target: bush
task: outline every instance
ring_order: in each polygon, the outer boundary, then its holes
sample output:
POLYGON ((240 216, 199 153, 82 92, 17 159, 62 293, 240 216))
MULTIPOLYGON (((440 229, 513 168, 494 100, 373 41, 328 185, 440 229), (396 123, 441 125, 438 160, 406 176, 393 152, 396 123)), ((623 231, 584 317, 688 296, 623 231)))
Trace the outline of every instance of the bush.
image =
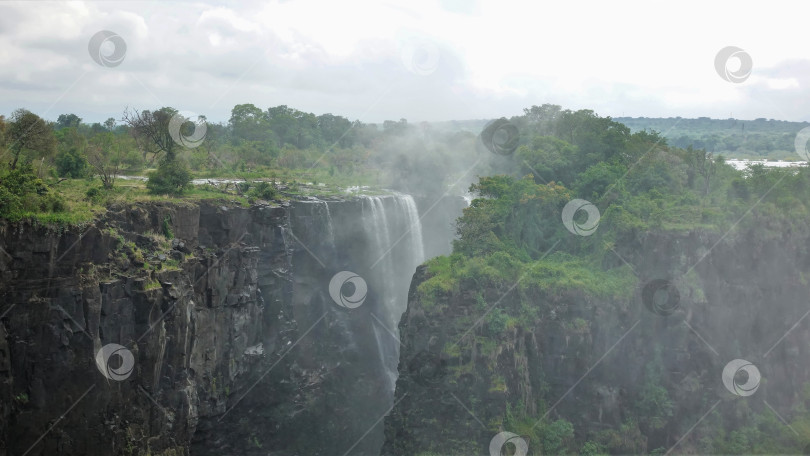
POLYGON ((163 220, 162 225, 162 231, 164 236, 168 239, 173 239, 174 235, 171 226, 171 220, 169 216, 165 216, 163 220))
POLYGON ((54 192, 50 192, 46 194, 39 197, 39 210, 43 212, 63 212, 67 210, 67 205, 64 200, 62 196, 54 192))
POLYGON ((190 184, 192 177, 190 173, 186 167, 177 161, 163 161, 156 171, 148 173, 148 180, 146 185, 149 192, 153 194, 162 194, 179 195, 190 188, 190 184))
POLYGON ((52 192, 48 186, 34 174, 30 164, 25 164, 0 177, 0 217, 12 220, 20 220, 26 213, 37 212, 62 212, 68 209, 63 198, 59 194, 52 192))
POLYGON ((91 187, 86 191, 85 195, 86 199, 94 203, 99 204, 102 202, 105 196, 104 188, 95 187, 91 187))
POLYGON ((69 149, 69 150, 61 152, 56 156, 55 161, 57 172, 59 177, 74 178, 78 178, 85 177, 88 173, 88 163, 85 157, 75 148, 69 149))
POLYGON ((263 181, 257 183, 246 193, 250 196, 260 199, 265 200, 273 200, 276 196, 276 190, 274 186, 267 182, 263 181))
POLYGON ((40 195, 48 193, 48 188, 46 184, 34 174, 33 170, 30 164, 23 164, 16 169, 10 171, 0 179, 0 184, 4 187, 12 194, 21 197, 28 194, 33 193, 40 195))
POLYGON ((12 220, 17 220, 22 209, 22 204, 21 199, 3 186, 0 186, 0 217, 12 220))

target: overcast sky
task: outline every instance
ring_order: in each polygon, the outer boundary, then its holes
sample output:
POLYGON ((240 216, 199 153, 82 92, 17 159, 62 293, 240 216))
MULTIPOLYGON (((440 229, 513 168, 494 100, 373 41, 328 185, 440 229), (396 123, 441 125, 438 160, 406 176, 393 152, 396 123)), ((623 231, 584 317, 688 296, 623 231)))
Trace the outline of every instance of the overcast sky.
MULTIPOLYGON (((533 104, 554 103, 570 109, 592 109, 602 116, 765 118, 810 121, 810 40, 806 31, 810 6, 802 2, 639 1, 545 2, 493 0, 411 0, 399 2, 303 1, 253 2, 92 1, 88 2, 0 1, 0 115, 23 106, 51 120, 63 113, 75 113, 89 122, 120 117, 125 106, 148 110, 164 106, 206 115, 210 121, 227 121, 234 104, 252 103, 264 109, 282 104, 318 114, 329 112, 368 122, 405 118, 410 121, 488 118, 515 115, 533 104), (714 65, 719 50, 734 45, 750 56, 751 72, 742 82, 726 81, 714 65), (121 38, 107 39, 91 57, 91 38, 104 29, 121 38), (122 62, 108 61, 123 49, 120 43, 126 44, 122 62)), ((724 69, 745 74, 745 59, 730 58, 724 69)))

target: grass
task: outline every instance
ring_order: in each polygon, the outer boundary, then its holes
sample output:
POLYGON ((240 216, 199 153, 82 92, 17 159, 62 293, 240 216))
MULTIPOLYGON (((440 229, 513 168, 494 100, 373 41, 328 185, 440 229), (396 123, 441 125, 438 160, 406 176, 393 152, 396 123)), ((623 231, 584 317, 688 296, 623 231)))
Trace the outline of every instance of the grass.
POLYGON ((548 292, 559 293, 570 290, 579 290, 596 297, 608 299, 626 299, 632 295, 637 279, 630 268, 626 266, 605 271, 596 266, 579 259, 557 258, 553 254, 544 259, 536 262, 530 267, 525 279, 520 283, 520 289, 530 294, 533 289, 543 290, 548 292))
MULTIPOLYGON (((449 302, 447 296, 458 294, 465 282, 475 283, 479 287, 498 289, 508 288, 520 279, 518 288, 523 296, 537 296, 539 292, 548 295, 559 295, 572 290, 577 290, 594 297, 619 300, 630 298, 635 287, 637 279, 629 267, 624 266, 605 271, 596 265, 585 260, 563 255, 551 255, 544 259, 523 264, 502 251, 488 256, 469 258, 458 255, 438 257, 427 262, 429 278, 421 283, 417 288, 423 308, 430 312, 442 312, 445 307, 437 304, 449 302)), ((514 325, 513 316, 505 315, 504 324, 509 327, 514 325)))
POLYGON ((164 235, 160 233, 153 231, 146 231, 145 235, 155 241, 162 250, 169 250, 171 247, 171 243, 168 238, 164 235))
MULTIPOLYGON (((225 188, 206 184, 194 185, 182 195, 155 195, 148 192, 144 181, 117 179, 113 189, 103 189, 98 178, 66 179, 57 181, 53 178, 42 178, 50 183, 52 192, 58 194, 64 202, 64 207, 54 212, 44 208, 40 210, 28 205, 31 209, 13 213, 12 220, 29 219, 44 225, 61 227, 80 226, 90 223, 106 212, 108 206, 115 203, 129 204, 141 202, 169 201, 174 202, 196 202, 204 200, 224 200, 247 207, 253 199, 245 195, 240 195, 232 185, 225 188)), ((192 172, 193 177, 199 179, 211 178, 275 182, 278 190, 274 199, 288 199, 303 196, 334 197, 346 197, 350 194, 378 195, 388 193, 381 189, 383 175, 378 170, 367 168, 348 174, 337 172, 332 168, 306 168, 296 169, 261 167, 246 171, 230 171, 224 168, 192 172), (349 188, 359 188, 350 192, 349 188)), ((128 172, 144 175, 149 169, 128 172)))
POLYGON ((163 266, 162 266, 164 270, 180 270, 180 262, 177 260, 171 259, 167 259, 164 263, 163 261, 163 266))
POLYGON ((108 205, 118 203, 128 203, 162 201, 168 201, 175 202, 180 201, 191 202, 205 200, 227 200, 245 206, 249 205, 247 198, 236 194, 230 194, 203 186, 195 186, 181 196, 163 195, 153 195, 148 193, 144 182, 129 180, 117 180, 113 189, 109 190, 102 190, 97 197, 91 198, 87 196, 88 190, 101 187, 97 180, 79 179, 69 179, 60 182, 53 187, 64 198, 66 205, 66 210, 61 212, 27 212, 22 214, 23 218, 32 218, 43 224, 66 226, 81 225, 90 222, 105 213, 108 205))

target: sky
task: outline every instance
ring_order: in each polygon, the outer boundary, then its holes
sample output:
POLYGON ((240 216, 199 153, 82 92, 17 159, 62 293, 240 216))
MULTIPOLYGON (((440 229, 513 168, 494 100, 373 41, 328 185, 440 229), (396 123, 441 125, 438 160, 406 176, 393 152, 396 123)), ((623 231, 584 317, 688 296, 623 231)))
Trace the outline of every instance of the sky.
POLYGON ((331 113, 366 122, 406 119, 410 122, 496 118, 521 114, 524 108, 549 102, 570 109, 592 109, 601 116, 698 117, 810 121, 810 42, 805 31, 810 5, 802 2, 644 1, 413 0, 405 1, 264 1, 181 2, 169 1, 0 1, 0 115, 24 107, 52 121, 62 113, 75 113, 89 122, 121 117, 124 108, 151 109, 167 106, 226 123, 233 105, 249 102, 263 109, 281 104, 317 114, 331 113), (717 64, 718 53, 731 46, 730 57, 717 64))

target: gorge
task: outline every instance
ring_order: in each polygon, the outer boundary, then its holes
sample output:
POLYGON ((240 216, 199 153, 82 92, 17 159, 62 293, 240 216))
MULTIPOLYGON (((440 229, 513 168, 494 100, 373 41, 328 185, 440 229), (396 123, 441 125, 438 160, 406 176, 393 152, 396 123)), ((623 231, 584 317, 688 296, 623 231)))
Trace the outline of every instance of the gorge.
MULTIPOLYGON (((524 271, 535 285, 493 281, 498 274, 515 274, 514 267, 493 255, 478 266, 450 251, 455 216, 468 204, 462 197, 416 198, 394 192, 386 195, 304 199, 275 204, 258 201, 247 207, 228 201, 150 202, 111 206, 106 214, 88 226, 57 230, 22 222, 0 225, 0 280, 4 303, 0 310, 1 455, 179 455, 486 454, 498 431, 515 432, 530 451, 566 452, 655 453, 676 443, 684 453, 702 453, 717 430, 756 422, 770 430, 772 446, 785 441, 804 421, 761 418, 770 409, 791 417, 807 402, 809 331, 800 325, 806 308, 807 228, 772 219, 768 233, 758 230, 767 221, 761 213, 730 235, 710 229, 631 231, 616 239, 600 273, 583 268, 566 256, 554 256, 524 271), (720 379, 723 366, 736 357, 754 362, 764 378, 754 399, 729 395, 720 379), (661 277, 670 278, 678 301, 669 309, 643 302, 642 287, 661 277), (447 266, 475 274, 448 288, 447 266)), ((550 248, 569 249, 581 242, 591 251, 600 241, 568 235, 550 248)))
POLYGON ((390 186, 338 185, 357 178, 333 175, 331 185, 268 175, 267 180, 202 184, 172 196, 150 193, 138 182, 98 190, 89 179, 69 179, 46 185, 27 167, 4 176, 6 201, 46 208, 44 212, 0 218, 0 456, 33 455, 199 456, 216 455, 449 455, 532 456, 540 454, 800 454, 810 449, 810 380, 807 318, 810 172, 807 167, 783 168, 754 165, 741 171, 702 150, 669 148, 656 133, 635 132, 589 111, 566 112, 546 120, 544 107, 537 115, 489 123, 466 159, 400 154, 386 168, 390 186), (74 220, 55 192, 72 196, 71 206, 89 211, 74 220), (499 127, 507 141, 495 147, 499 127))

